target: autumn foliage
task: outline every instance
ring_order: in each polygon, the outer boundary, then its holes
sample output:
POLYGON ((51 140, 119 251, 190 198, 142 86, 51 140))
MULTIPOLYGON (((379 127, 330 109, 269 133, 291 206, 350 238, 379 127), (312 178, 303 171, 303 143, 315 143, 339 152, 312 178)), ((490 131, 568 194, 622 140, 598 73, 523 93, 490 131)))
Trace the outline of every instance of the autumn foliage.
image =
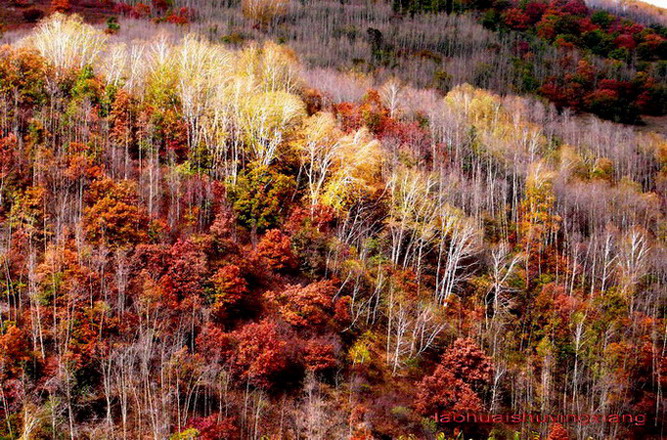
POLYGON ((479 393, 484 392, 484 387, 489 385, 492 379, 492 368, 490 359, 480 350, 472 340, 466 339, 457 339, 449 350, 444 353, 433 374, 424 378, 419 385, 419 392, 416 402, 416 409, 426 415, 446 411, 451 411, 463 413, 468 412, 472 413, 482 411, 482 400, 479 393))
MULTIPOLYGON (((159 25, 160 34, 122 16, 187 25, 195 17, 175 1, 116 3, 120 28, 109 34, 76 15, 53 14, 0 49, 0 439, 407 439, 530 439, 536 429, 544 439, 661 439, 667 371, 665 335, 667 141, 655 115, 664 114, 664 30, 587 7, 582 1, 474 2, 397 2, 392 19, 369 31, 336 24, 339 42, 349 39, 355 51, 371 50, 371 62, 355 60, 343 70, 313 66, 305 48, 271 41, 272 32, 291 34, 294 19, 330 4, 234 4, 260 42, 240 44, 211 26, 193 26, 188 36, 181 26, 159 25), (512 57, 512 73, 480 69, 474 84, 461 84, 465 67, 434 52, 457 49, 458 39, 412 41, 413 26, 442 19, 451 27, 466 19, 479 61, 494 51, 512 57), (586 414, 594 407, 609 414, 643 414, 650 423, 438 423, 433 414, 586 414), (405 42, 415 45, 440 80, 425 88, 396 75, 392 57, 413 57, 405 42), (478 85, 493 80, 489 74, 508 77, 516 89, 495 93, 478 85), (502 35, 504 47, 489 46, 491 31, 480 37, 478 20, 502 35), (642 116, 649 124, 640 128, 611 121, 640 123, 642 116)), ((363 15, 391 5, 369 2, 333 6, 363 15)), ((92 6, 70 2, 73 11, 92 6)))

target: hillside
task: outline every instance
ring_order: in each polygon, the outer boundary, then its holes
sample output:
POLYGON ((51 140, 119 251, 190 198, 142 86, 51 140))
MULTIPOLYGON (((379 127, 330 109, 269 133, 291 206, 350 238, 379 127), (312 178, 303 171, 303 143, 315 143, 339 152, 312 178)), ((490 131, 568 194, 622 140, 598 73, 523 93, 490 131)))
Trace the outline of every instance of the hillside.
POLYGON ((177 440, 296 439, 551 440, 662 439, 665 435, 667 368, 667 127, 667 30, 655 21, 618 16, 578 2, 357 2, 245 0, 241 3, 205 0, 191 3, 14 2, 0 10, 5 26, 0 64, 0 439, 161 439, 177 440), (30 7, 45 16, 26 20, 30 7))

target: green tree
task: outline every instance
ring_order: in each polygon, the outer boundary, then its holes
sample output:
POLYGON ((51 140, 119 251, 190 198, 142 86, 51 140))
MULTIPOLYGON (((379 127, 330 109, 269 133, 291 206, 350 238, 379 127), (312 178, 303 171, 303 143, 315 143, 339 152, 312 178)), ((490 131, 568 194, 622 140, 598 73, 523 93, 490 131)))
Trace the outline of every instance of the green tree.
POLYGON ((241 225, 250 229, 254 238, 258 232, 264 231, 277 225, 295 188, 295 182, 292 177, 278 172, 268 166, 263 165, 249 168, 240 173, 235 184, 228 185, 229 196, 234 210, 241 225))

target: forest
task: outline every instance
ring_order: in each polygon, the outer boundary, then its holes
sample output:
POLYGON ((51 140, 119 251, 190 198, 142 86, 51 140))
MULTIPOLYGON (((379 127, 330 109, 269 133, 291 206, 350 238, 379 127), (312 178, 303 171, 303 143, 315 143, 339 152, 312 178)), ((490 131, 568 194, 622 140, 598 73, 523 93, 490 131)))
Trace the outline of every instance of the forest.
POLYGON ((638 2, 626 9, 611 1, 553 0, 164 0, 117 2, 110 0, 1 0, 0 5, 0 440, 659 440, 667 435, 667 11, 638 2))

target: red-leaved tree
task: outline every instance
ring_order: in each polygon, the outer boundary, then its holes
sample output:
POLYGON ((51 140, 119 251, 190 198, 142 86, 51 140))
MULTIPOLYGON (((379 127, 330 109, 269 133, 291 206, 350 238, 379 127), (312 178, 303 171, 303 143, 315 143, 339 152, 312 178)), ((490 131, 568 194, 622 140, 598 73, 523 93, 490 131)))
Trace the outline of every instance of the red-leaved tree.
POLYGON ((460 338, 456 340, 450 349, 444 353, 439 364, 433 374, 425 377, 419 385, 415 408, 422 414, 429 414, 442 411, 450 411, 469 412, 482 410, 483 403, 480 394, 484 387, 490 383, 492 378, 492 366, 490 358, 483 353, 473 340, 460 338))
POLYGON ((267 388, 273 385, 275 376, 288 366, 287 342, 279 333, 277 323, 266 319, 258 323, 251 323, 246 325, 232 335, 236 342, 236 348, 233 354, 232 363, 235 373, 242 379, 248 381, 251 385, 262 388, 267 388))

